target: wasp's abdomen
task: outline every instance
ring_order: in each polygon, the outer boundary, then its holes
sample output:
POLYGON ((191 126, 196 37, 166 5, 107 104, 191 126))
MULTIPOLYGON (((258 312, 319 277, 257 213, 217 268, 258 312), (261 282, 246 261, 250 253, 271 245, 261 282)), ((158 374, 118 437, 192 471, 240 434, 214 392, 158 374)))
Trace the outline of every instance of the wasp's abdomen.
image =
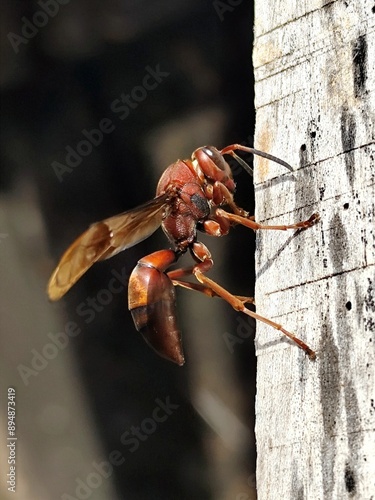
POLYGON ((149 345, 161 356, 180 365, 184 364, 184 357, 182 348, 181 335, 176 319, 175 292, 173 283, 163 271, 173 263, 176 259, 175 253, 171 250, 162 250, 140 260, 130 276, 128 296, 129 306, 135 326, 149 345))

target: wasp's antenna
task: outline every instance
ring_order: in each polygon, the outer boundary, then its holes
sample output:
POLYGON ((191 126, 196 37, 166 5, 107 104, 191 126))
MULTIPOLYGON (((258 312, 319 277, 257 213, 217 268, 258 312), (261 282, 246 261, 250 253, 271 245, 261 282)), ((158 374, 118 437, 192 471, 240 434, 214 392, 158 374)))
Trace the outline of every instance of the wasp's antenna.
MULTIPOLYGON (((248 166, 246 162, 240 161, 239 156, 235 155, 234 150, 239 150, 247 152, 270 160, 283 166, 289 170, 289 171, 293 172, 293 168, 286 162, 274 156, 256 149, 240 145, 241 144, 234 144, 224 148, 219 152, 222 154, 229 154, 235 157, 236 159, 247 172, 249 173, 248 167, 252 171, 251 167, 248 166), (245 168, 244 162, 247 166, 245 168)), ((249 175, 253 175, 252 173, 249 175)))
POLYGON ((235 159, 244 169, 250 176, 253 176, 253 168, 235 153, 233 152, 230 153, 235 159))

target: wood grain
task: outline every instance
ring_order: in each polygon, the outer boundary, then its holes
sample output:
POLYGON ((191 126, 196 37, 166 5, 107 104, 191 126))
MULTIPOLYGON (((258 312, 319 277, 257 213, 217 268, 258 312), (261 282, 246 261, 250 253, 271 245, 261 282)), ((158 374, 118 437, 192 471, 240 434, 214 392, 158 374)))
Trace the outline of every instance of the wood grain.
POLYGON ((317 360, 313 363, 297 348, 276 332, 262 325, 257 325, 258 376, 256 409, 257 467, 257 490, 259 500, 286 499, 371 499, 375 492, 375 255, 375 23, 374 3, 366 0, 342 2, 301 2, 261 0, 256 3, 254 60, 257 116, 255 146, 282 158, 295 167, 291 174, 275 163, 255 170, 256 221, 275 224, 290 223, 308 218, 316 210, 321 216, 321 223, 303 232, 258 232, 256 260, 257 271, 256 302, 259 313, 281 323, 317 351, 317 360))

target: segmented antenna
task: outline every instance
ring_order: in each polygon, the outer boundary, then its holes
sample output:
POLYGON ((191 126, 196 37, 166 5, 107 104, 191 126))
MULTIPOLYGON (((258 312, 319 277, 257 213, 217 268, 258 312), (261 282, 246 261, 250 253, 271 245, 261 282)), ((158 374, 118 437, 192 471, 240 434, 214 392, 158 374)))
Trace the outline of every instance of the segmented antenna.
POLYGON ((253 169, 241 158, 233 150, 239 150, 243 151, 265 158, 281 165, 288 169, 289 171, 293 172, 293 168, 286 162, 274 156, 256 149, 240 145, 241 144, 235 144, 225 148, 220 151, 221 154, 227 154, 233 156, 238 163, 242 166, 249 175, 253 176, 253 169))

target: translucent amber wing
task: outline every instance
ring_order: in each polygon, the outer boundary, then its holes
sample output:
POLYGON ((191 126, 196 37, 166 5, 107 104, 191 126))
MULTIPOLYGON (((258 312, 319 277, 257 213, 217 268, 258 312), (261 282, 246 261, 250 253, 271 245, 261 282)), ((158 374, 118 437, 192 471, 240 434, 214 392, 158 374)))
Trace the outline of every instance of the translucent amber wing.
POLYGON ((106 259, 136 244, 150 236, 160 225, 168 210, 168 202, 171 196, 168 192, 134 209, 93 224, 81 235, 73 243, 66 251, 52 274, 48 284, 48 295, 51 300, 57 300, 61 298, 94 263, 100 260, 106 259))

